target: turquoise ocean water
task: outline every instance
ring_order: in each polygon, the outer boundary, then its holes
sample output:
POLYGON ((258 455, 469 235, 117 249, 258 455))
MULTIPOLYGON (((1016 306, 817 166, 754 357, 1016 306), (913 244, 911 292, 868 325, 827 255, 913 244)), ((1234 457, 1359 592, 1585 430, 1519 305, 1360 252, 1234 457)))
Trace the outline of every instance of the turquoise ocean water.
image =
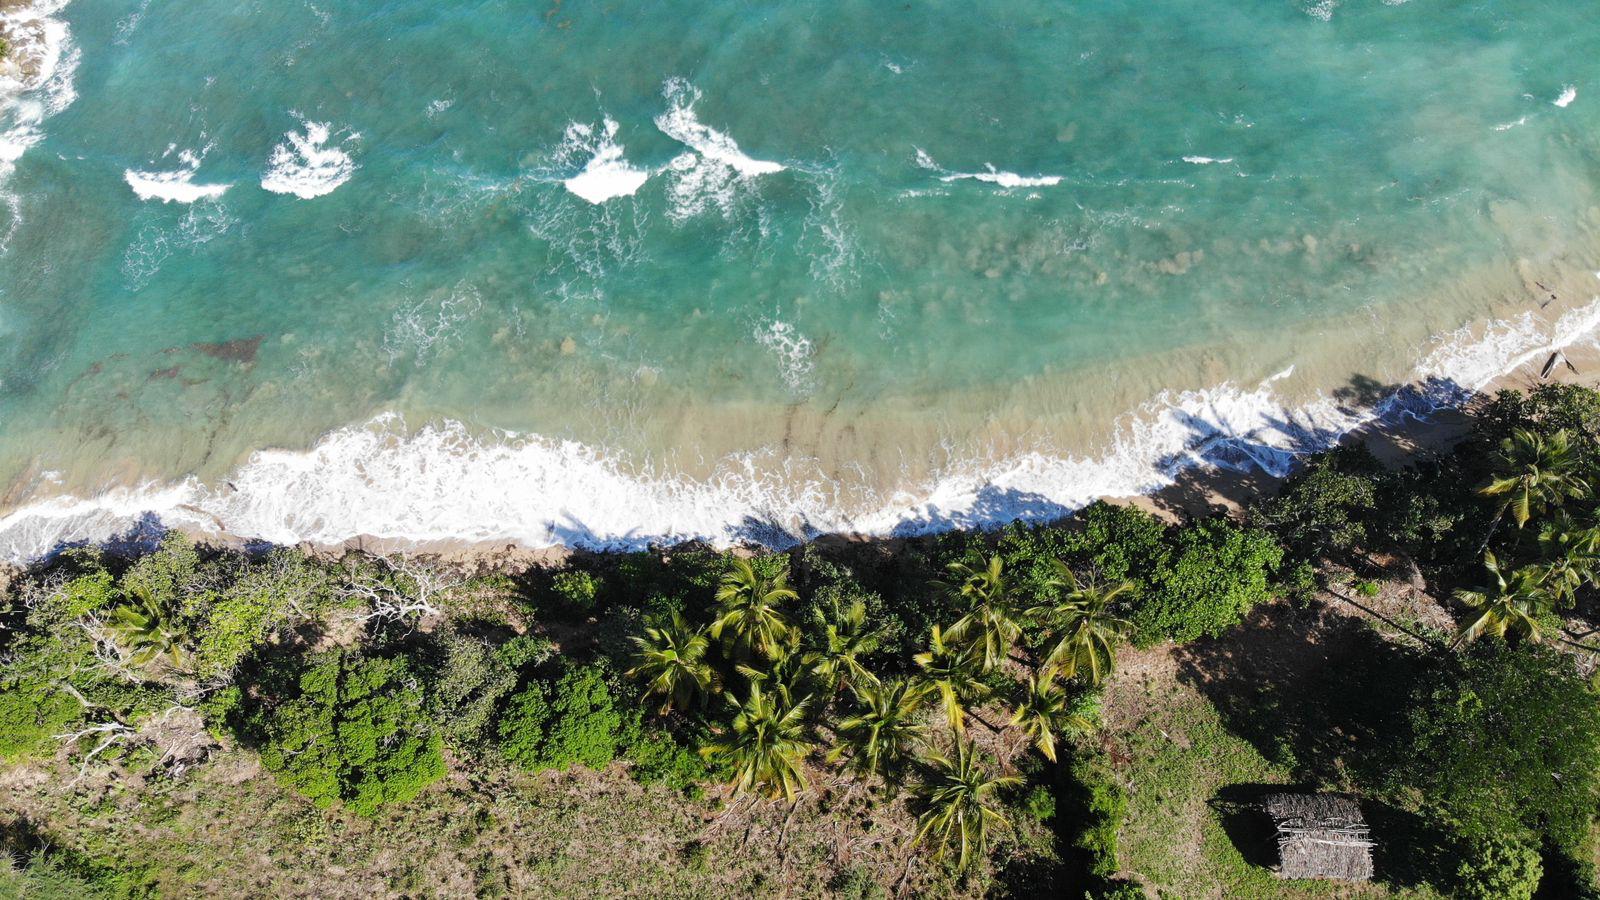
POLYGON ((1340 388, 1434 377, 1443 401, 1553 342, 1590 341, 1600 254, 1600 27, 1589 3, 1297 0, 605 3, 75 0, 49 13, 50 69, 0 103, 5 142, 0 264, 0 543, 14 556, 125 528, 147 511, 169 522, 283 540, 378 536, 614 545, 688 536, 773 540, 821 530, 903 532, 1051 515, 1100 494, 1151 490, 1191 462, 1281 468, 1364 418, 1340 388))

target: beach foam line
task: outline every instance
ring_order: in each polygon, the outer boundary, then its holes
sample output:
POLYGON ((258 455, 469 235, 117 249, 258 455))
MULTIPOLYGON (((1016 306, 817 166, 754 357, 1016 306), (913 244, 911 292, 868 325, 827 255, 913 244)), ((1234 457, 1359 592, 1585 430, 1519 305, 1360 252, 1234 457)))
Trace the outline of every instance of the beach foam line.
POLYGON ((697 538, 722 546, 751 541, 779 548, 822 533, 901 536, 1058 518, 1101 497, 1133 496, 1163 489, 1187 470, 1203 467, 1285 476, 1304 455, 1332 447, 1352 431, 1374 423, 1421 419, 1464 403, 1479 389, 1552 351, 1595 340, 1600 331, 1600 297, 1550 323, 1531 313, 1442 336, 1422 352, 1409 384, 1370 408, 1351 408, 1329 397, 1291 406, 1278 391, 1290 368, 1251 387, 1225 384, 1202 390, 1162 393, 1116 422, 1102 451, 1084 456, 1035 451, 1004 458, 959 460, 925 481, 845 508, 841 485, 815 475, 808 460, 785 459, 772 450, 729 455, 704 479, 638 465, 603 448, 535 435, 475 435, 455 421, 411 429, 395 414, 331 432, 308 451, 259 450, 219 488, 186 481, 115 489, 93 498, 59 497, 41 501, 0 517, 0 557, 25 562, 68 542, 106 540, 152 523, 286 544, 304 541, 330 545, 361 535, 400 541, 510 541, 533 547, 562 545, 597 550, 638 549, 697 538))
POLYGON ((1228 164, 1234 162, 1234 158, 1214 158, 1206 156, 1191 155, 1181 157, 1183 162, 1197 165, 1228 164))
MULTIPOLYGON (((292 112, 301 121, 303 130, 286 132, 283 140, 273 150, 261 181, 262 188, 275 193, 294 195, 302 199, 311 199, 329 194, 350 179, 357 167, 348 153, 340 146, 327 146, 333 135, 330 123, 312 122, 292 112)), ((341 138, 341 142, 359 140, 359 133, 347 133, 341 138)))
POLYGON ((599 134, 586 124, 574 123, 568 126, 566 139, 570 143, 580 146, 591 155, 581 172, 562 181, 568 191, 592 204, 600 204, 615 198, 632 195, 645 184, 652 174, 649 170, 635 167, 625 159, 623 146, 614 141, 619 128, 617 122, 607 117, 603 121, 599 134))

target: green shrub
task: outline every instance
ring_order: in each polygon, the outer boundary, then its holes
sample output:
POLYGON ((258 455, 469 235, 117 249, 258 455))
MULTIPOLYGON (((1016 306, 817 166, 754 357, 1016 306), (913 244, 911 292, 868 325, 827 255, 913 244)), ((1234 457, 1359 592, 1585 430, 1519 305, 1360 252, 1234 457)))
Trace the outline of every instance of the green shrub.
POLYGON ((44 755, 54 751, 58 743, 53 736, 63 732, 81 717, 82 708, 78 701, 51 679, 10 665, 0 669, 0 761, 12 761, 44 755))
POLYGON ((1530 832, 1572 858, 1584 859, 1600 783, 1600 703, 1565 654, 1536 644, 1514 648, 1497 641, 1481 641, 1459 656, 1440 656, 1416 680, 1410 699, 1408 728, 1390 747, 1386 771, 1392 791, 1424 797, 1468 842, 1530 832))
POLYGON ((445 774, 440 737, 433 731, 410 668, 404 660, 370 657, 343 650, 316 656, 294 679, 285 696, 265 698, 262 704, 248 713, 245 728, 260 745, 263 765, 322 809, 342 802, 358 814, 371 815, 383 804, 407 801, 445 774))
POLYGON ((598 666, 581 666, 571 669, 555 683, 536 681, 512 696, 498 725, 502 751, 512 763, 530 770, 565 769, 576 763, 598 770, 608 766, 616 756, 623 729, 623 716, 616 706, 605 672, 598 666))
POLYGON ((1219 516, 1174 530, 1170 556, 1147 575, 1148 585, 1136 598, 1131 616, 1135 644, 1148 645, 1164 639, 1186 642, 1204 635, 1216 635, 1239 622, 1250 609, 1271 597, 1272 577, 1282 560, 1282 550, 1270 536, 1258 529, 1241 527, 1219 516))
POLYGON ((1531 900, 1538 888, 1544 870, 1538 848, 1528 840, 1494 833, 1478 841, 1465 852, 1457 870, 1453 896, 1467 900, 1531 900))
POLYGON ((1073 846, 1082 856, 1086 872, 1098 881, 1108 879, 1120 869, 1118 858, 1118 835, 1127 812, 1128 800, 1126 792, 1117 780, 1108 760, 1101 754, 1087 754, 1072 757, 1067 765, 1073 788, 1069 798, 1073 801, 1074 813, 1067 821, 1076 821, 1078 829, 1072 841, 1073 846))
POLYGON ((829 880, 828 885, 831 895, 846 900, 881 900, 889 895, 887 890, 873 879, 870 870, 859 866, 852 866, 838 872, 829 880))
POLYGON ((1056 815, 1056 800, 1053 792, 1047 787, 1043 785, 1034 785, 1024 799, 1023 808, 1028 815, 1041 822, 1050 820, 1056 815))
POLYGON ((312 616, 326 608, 332 599, 328 574, 295 551, 275 550, 260 562, 244 565, 234 572, 231 583, 212 598, 208 606, 197 610, 192 599, 186 603, 200 620, 198 647, 195 654, 196 672, 203 677, 229 674, 275 630, 295 616, 312 616))
POLYGON ((1362 446, 1331 451, 1311 458, 1275 497, 1263 502, 1252 511, 1252 521, 1274 532, 1295 559, 1312 561, 1343 555, 1355 549, 1368 540, 1368 521, 1377 502, 1381 469, 1376 459, 1362 446))
POLYGON ((557 574, 552 581, 551 590, 559 606, 565 611, 574 615, 585 616, 593 611, 601 583, 596 577, 588 572, 579 570, 566 570, 557 574))
POLYGON ((519 672, 543 662, 550 658, 556 651, 550 639, 529 635, 519 635, 496 648, 495 652, 501 662, 513 670, 519 672))
POLYGON ((645 729, 627 748, 626 755, 630 762, 630 772, 637 782, 648 784, 662 783, 675 790, 690 791, 709 776, 706 762, 700 754, 682 745, 669 733, 656 729, 645 729))
POLYGON ((489 730, 501 703, 517 686, 520 666, 509 665, 508 657, 515 659, 525 655, 516 650, 505 652, 490 645, 486 640, 450 629, 435 637, 436 658, 430 672, 428 691, 428 709, 446 743, 459 750, 475 750, 489 737, 489 730))

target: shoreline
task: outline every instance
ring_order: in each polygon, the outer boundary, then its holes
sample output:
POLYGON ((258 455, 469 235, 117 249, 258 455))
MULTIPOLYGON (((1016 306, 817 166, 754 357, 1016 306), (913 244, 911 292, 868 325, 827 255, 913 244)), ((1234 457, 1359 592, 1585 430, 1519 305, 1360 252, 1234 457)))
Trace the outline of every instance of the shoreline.
MULTIPOLYGON (((1017 517, 1009 520, 932 529, 908 534, 876 534, 856 532, 819 532, 782 545, 748 540, 717 542, 694 536, 636 546, 527 545, 514 540, 443 538, 420 540, 360 534, 336 541, 273 542, 182 522, 145 522, 131 535, 111 536, 112 546, 147 547, 158 534, 171 529, 212 545, 251 549, 266 544, 293 547, 313 557, 336 558, 353 551, 383 556, 429 557, 446 566, 479 573, 513 573, 558 566, 576 555, 668 550, 698 542, 748 554, 783 550, 806 543, 823 542, 860 545, 924 540, 955 530, 991 531, 1016 521, 1043 523, 1071 517, 1081 506, 1050 517, 1017 517)), ((1407 396, 1422 396, 1429 386, 1421 383, 1410 384, 1366 407, 1369 417, 1326 447, 1308 450, 1296 458, 1341 445, 1363 444, 1387 466, 1401 466, 1421 455, 1448 450, 1468 434, 1467 404, 1502 390, 1527 391, 1544 382, 1600 386, 1600 339, 1579 344, 1555 342, 1520 356, 1513 367, 1458 398, 1458 404, 1420 413, 1396 405, 1407 396), (1549 352, 1560 352, 1576 371, 1558 363, 1547 380, 1538 378, 1549 352)), ((1170 524, 1219 512, 1236 514, 1252 501, 1275 492, 1293 472, 1276 473, 1257 467, 1242 470, 1203 462, 1172 473, 1170 483, 1144 494, 1102 494, 1090 500, 1137 507, 1170 524)), ((14 557, 8 561, 15 566, 31 561, 14 557)), ((1592 328, 1578 337, 1594 336, 1592 328)))

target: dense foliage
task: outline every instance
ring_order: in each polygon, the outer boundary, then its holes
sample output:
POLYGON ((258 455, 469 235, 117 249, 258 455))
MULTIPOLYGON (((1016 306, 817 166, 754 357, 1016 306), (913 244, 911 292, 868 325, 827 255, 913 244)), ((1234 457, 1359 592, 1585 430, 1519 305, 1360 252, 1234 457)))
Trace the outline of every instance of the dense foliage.
POLYGON ((444 774, 440 737, 429 728, 420 691, 414 685, 414 675, 405 660, 368 657, 347 651, 333 651, 314 659, 294 675, 294 685, 273 685, 276 695, 240 716, 242 731, 259 742, 263 764, 321 808, 342 801, 357 813, 372 814, 381 804, 408 800, 444 774))
MULTIPOLYGON (((1305 784, 1360 793, 1396 859, 1380 860, 1380 878, 1462 897, 1575 894, 1593 880, 1595 810, 1600 798, 1600 702, 1569 654, 1600 597, 1600 400, 1592 391, 1554 387, 1486 400, 1459 448, 1401 469, 1385 468, 1359 447, 1323 454, 1246 515, 1171 523, 1131 506, 1095 503, 1068 521, 903 543, 823 544, 753 556, 694 548, 577 558, 562 566, 478 579, 412 559, 352 555, 324 561, 282 548, 261 555, 199 546, 178 535, 131 559, 72 550, 19 576, 0 605, 0 762, 41 765, 55 755, 66 778, 178 779, 221 746, 242 746, 310 806, 372 817, 440 788, 448 763, 482 773, 602 771, 697 797, 715 789, 795 803, 825 790, 902 812, 904 833, 937 873, 983 880, 995 893, 1046 890, 1133 896, 1122 863, 1131 785, 1099 711, 1125 645, 1183 644, 1172 655, 1197 667, 1231 653, 1217 640, 1275 597, 1293 597, 1299 613, 1327 586, 1326 602, 1373 602, 1386 578, 1426 587, 1451 604, 1456 634, 1426 627, 1344 640, 1345 668, 1259 684, 1241 702, 1216 693, 1211 715, 1305 784)), ((0 884, 93 884, 119 866, 82 867, 25 847, 0 884)), ((845 867, 837 890, 868 896, 884 887, 845 867)))

